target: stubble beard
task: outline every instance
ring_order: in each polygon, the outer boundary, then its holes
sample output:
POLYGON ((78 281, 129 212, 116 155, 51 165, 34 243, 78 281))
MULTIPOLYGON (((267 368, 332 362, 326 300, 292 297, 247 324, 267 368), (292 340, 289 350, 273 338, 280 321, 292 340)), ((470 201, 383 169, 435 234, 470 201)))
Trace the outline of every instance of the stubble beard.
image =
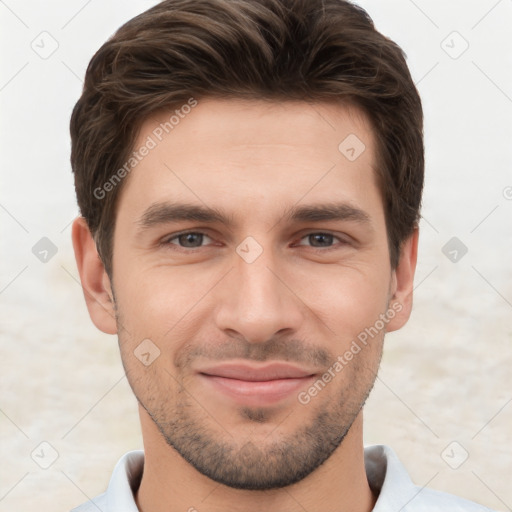
MULTIPOLYGON (((338 391, 337 398, 333 403, 331 387, 336 385, 336 379, 307 404, 300 404, 298 400, 294 410, 272 428, 266 436, 258 434, 258 426, 271 424, 277 414, 269 408, 239 406, 235 413, 254 426, 254 434, 247 439, 239 440, 216 420, 196 398, 192 397, 183 385, 178 384, 174 404, 169 401, 168 387, 176 384, 176 379, 165 370, 159 374, 169 376, 165 384, 150 373, 141 378, 137 373, 136 361, 132 353, 123 353, 122 328, 118 334, 123 364, 130 385, 138 401, 154 422, 166 443, 199 472, 214 481, 232 488, 248 490, 269 490, 289 486, 307 477, 328 459, 342 443, 364 405, 374 385, 381 358, 383 338, 372 340, 379 345, 372 348, 379 352, 367 361, 362 357, 355 358, 341 373, 350 372, 349 376, 337 376, 345 386, 338 391), (304 415, 308 419, 293 431, 284 432, 288 418, 304 415)), ((121 316, 116 307, 116 320, 121 316)))

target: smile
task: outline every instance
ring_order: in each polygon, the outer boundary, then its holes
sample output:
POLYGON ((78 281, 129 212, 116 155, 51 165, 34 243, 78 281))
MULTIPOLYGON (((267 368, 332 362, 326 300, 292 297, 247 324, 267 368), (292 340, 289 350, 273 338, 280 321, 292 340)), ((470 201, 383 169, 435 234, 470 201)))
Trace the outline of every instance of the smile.
POLYGON ((296 395, 297 391, 309 384, 316 376, 315 372, 285 363, 273 363, 262 366, 249 365, 245 364, 229 363, 203 369, 198 372, 199 377, 209 388, 226 396, 240 405, 266 406, 278 403, 291 395, 296 395))

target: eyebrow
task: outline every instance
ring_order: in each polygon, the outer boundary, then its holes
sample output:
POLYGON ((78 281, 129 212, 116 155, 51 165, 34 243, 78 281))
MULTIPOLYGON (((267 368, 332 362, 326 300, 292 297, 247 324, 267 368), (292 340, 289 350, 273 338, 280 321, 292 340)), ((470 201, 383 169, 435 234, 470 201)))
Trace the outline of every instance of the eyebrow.
POLYGON ((209 223, 220 223, 230 225, 233 223, 232 219, 217 209, 204 206, 181 203, 158 202, 153 204, 147 208, 136 223, 142 228, 149 228, 158 225, 178 221, 195 221, 209 223))
MULTIPOLYGON (((181 203, 157 202, 148 207, 136 223, 143 229, 150 228, 154 226, 177 221, 194 221, 208 223, 218 223, 231 226, 235 224, 232 215, 227 215, 218 209, 200 205, 181 203)), ((294 205, 286 210, 280 221, 295 222, 347 221, 371 225, 371 220, 369 215, 361 209, 346 203, 329 203, 303 206, 294 205)))
POLYGON ((323 204, 307 206, 293 206, 287 210, 283 218, 289 221, 315 222, 336 220, 341 221, 352 221, 363 224, 371 224, 370 216, 363 210, 346 203, 329 203, 323 204))

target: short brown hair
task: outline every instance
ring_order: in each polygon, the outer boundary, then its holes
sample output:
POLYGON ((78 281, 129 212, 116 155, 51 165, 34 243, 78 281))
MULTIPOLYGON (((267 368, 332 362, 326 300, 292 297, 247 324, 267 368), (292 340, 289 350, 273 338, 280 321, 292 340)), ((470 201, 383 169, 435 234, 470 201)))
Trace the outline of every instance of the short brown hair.
POLYGON ((363 9, 345 0, 165 0, 124 24, 94 55, 87 68, 83 91, 72 113, 70 125, 72 144, 71 160, 79 209, 95 238, 99 254, 110 277, 112 273, 113 238, 117 204, 124 180, 102 197, 97 193, 128 160, 142 123, 153 113, 186 104, 192 98, 216 97, 221 98, 348 102, 362 109, 370 121, 376 137, 379 188, 383 197, 391 264, 394 269, 399 259, 401 245, 418 224, 424 173, 423 120, 421 101, 399 46, 375 30, 372 20, 363 9))

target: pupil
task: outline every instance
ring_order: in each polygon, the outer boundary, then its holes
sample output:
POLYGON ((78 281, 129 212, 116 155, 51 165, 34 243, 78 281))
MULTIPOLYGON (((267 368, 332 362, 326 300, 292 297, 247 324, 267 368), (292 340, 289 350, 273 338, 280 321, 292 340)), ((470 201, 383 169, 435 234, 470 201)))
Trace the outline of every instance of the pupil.
POLYGON ((198 247, 201 245, 202 241, 202 236, 204 235, 197 233, 186 233, 188 234, 181 235, 180 238, 180 243, 182 246, 189 247, 198 247))
POLYGON ((332 244, 333 240, 333 235, 327 234, 313 234, 315 235, 310 235, 310 243, 311 241, 313 246, 327 246, 332 244))

